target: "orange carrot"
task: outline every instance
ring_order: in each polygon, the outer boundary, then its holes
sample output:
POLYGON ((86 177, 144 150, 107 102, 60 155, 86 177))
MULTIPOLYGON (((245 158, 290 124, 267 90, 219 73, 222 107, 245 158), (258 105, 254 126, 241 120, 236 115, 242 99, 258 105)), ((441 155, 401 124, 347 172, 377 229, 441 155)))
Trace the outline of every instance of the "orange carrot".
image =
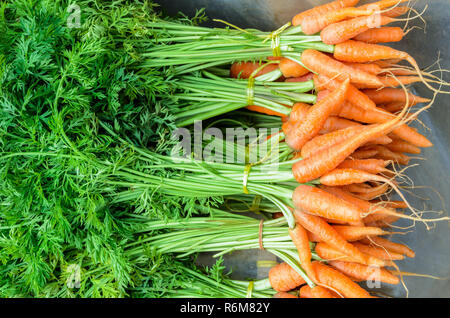
POLYGON ((402 201, 385 201, 375 200, 370 202, 371 203, 379 205, 392 208, 405 209, 407 208, 407 205, 402 201))
MULTIPOLYGON (((366 226, 375 227, 386 227, 384 226, 377 226, 382 223, 378 221, 383 221, 388 220, 389 222, 389 218, 393 216, 392 215, 388 215, 381 213, 373 213, 364 217, 364 223, 366 226)), ((399 216, 394 216, 398 219, 396 219, 397 221, 400 217, 401 213, 396 212, 394 213, 398 213, 399 216)))
MULTIPOLYGON (((315 137, 309 141, 302 147, 301 152, 302 157, 306 158, 321 150, 325 149, 335 144, 345 140, 352 137, 359 133, 363 130, 363 125, 358 125, 335 131, 326 134, 315 137)), ((368 142, 375 144, 388 144, 392 140, 386 136, 382 136, 368 142)))
POLYGON ((313 262, 313 266, 317 274, 318 279, 320 283, 326 286, 329 286, 335 290, 336 290, 346 298, 371 298, 370 294, 350 279, 350 278, 336 270, 333 269, 319 262, 313 262))
MULTIPOLYGON (((413 70, 402 67, 404 66, 392 64, 385 68, 382 68, 382 70, 379 74, 381 77, 381 75, 388 76, 388 75, 403 76, 405 77, 411 75, 417 75, 417 72, 413 70)), ((404 80, 400 81, 403 83, 406 82, 404 83, 408 82, 404 80)), ((371 64, 376 64, 378 65, 379 63, 374 62, 371 64)), ((377 61, 380 62, 382 61, 377 61)))
POLYGON ((296 15, 292 20, 292 25, 296 26, 301 24, 304 18, 310 16, 320 16, 332 11, 335 11, 345 7, 351 7, 357 4, 360 0, 336 0, 329 3, 319 6, 313 8, 302 12, 296 15))
POLYGON ((300 298, 292 294, 285 292, 278 292, 272 297, 275 298, 300 298))
POLYGON ((300 183, 305 183, 320 177, 336 168, 340 164, 351 154, 362 145, 375 138, 385 135, 389 133, 398 126, 403 124, 406 119, 402 119, 406 112, 406 107, 399 115, 392 120, 382 124, 365 126, 363 131, 358 135, 343 141, 318 152, 311 156, 293 164, 292 169, 295 179, 300 183))
POLYGON ((347 159, 338 166, 337 169, 355 169, 365 171, 369 173, 376 174, 386 171, 386 166, 387 166, 389 162, 385 160, 377 159, 347 159))
POLYGON ((333 225, 333 228, 345 239, 350 242, 358 241, 368 236, 379 236, 391 234, 392 233, 388 232, 376 227, 358 226, 337 225, 333 225))
POLYGON ((372 158, 379 152, 375 149, 359 149, 351 154, 351 158, 356 159, 367 159, 372 158))
MULTIPOLYGON (((410 85, 415 83, 424 82, 420 76, 395 76, 395 77, 389 74, 385 76, 377 76, 378 80, 382 82, 382 86, 377 87, 380 88, 397 88, 402 86, 410 85)), ((372 88, 374 88, 368 85, 362 84, 354 84, 355 87, 361 90, 372 88)))
POLYGON ((314 34, 320 31, 331 24, 335 23, 351 18, 362 16, 367 16, 372 14, 374 12, 371 10, 363 10, 352 7, 347 7, 338 10, 332 11, 322 15, 317 16, 313 15, 305 16, 301 23, 302 32, 308 35, 314 34))
POLYGON ((322 41, 326 44, 332 45, 341 43, 351 39, 364 32, 372 28, 379 27, 391 23, 395 21, 395 19, 385 16, 378 14, 373 14, 375 15, 358 17, 340 22, 332 24, 326 27, 322 30, 320 34, 322 41))
POLYGON ((396 221, 400 219, 400 217, 390 216, 388 216, 378 221, 373 222, 371 223, 367 223, 367 226, 383 228, 387 228, 391 227, 391 224, 396 222, 396 221))
POLYGON ((304 120, 306 117, 308 113, 311 106, 303 103, 298 102, 300 103, 295 103, 289 115, 289 120, 291 123, 295 123, 299 121, 300 120, 304 120))
POLYGON ((408 203, 396 184, 392 181, 382 176, 377 175, 368 173, 360 170, 348 169, 336 169, 324 175, 318 180, 323 184, 330 186, 348 185, 354 183, 360 183, 364 182, 371 181, 381 182, 388 185, 393 188, 398 195, 406 202, 409 208, 413 211, 414 210, 408 203))
POLYGON ((363 191, 360 190, 364 190, 360 186, 360 184, 351 184, 343 187, 348 187, 347 189, 351 192, 357 192, 353 195, 361 200, 365 200, 368 201, 378 197, 384 194, 390 189, 389 184, 385 183, 378 186, 373 187, 369 187, 363 191), (360 191, 357 190, 359 186, 360 191))
POLYGON ((370 147, 376 149, 378 153, 374 157, 386 160, 390 160, 398 163, 403 165, 407 165, 409 163, 410 157, 407 156, 401 153, 395 152, 392 151, 384 146, 378 145, 370 146, 370 147))
POLYGON ((311 294, 312 298, 336 298, 340 297, 330 290, 324 287, 320 286, 316 286, 312 288, 311 289, 311 294))
POLYGON ((327 186, 340 186, 371 181, 387 182, 386 178, 360 170, 347 168, 342 169, 336 169, 323 175, 319 179, 320 183, 327 186))
POLYGON ((382 27, 380 28, 373 28, 359 34, 353 38, 353 40, 360 41, 368 43, 381 43, 398 42, 402 40, 405 34, 402 28, 398 27, 382 27))
MULTIPOLYGON (((379 108, 375 108, 374 110, 363 109, 354 106, 347 102, 344 102, 338 114, 333 114, 335 115, 364 123, 383 123, 393 119, 396 116, 384 110, 379 108)), ((421 147, 431 147, 432 143, 424 136, 405 124, 393 129, 394 134, 416 146, 421 147)))
POLYGON ((369 241, 369 239, 365 239, 361 240, 362 243, 367 244, 374 246, 379 246, 393 252, 400 254, 402 254, 408 257, 414 258, 415 256, 415 252, 405 245, 398 243, 392 242, 384 238, 378 237, 371 237, 369 241))
POLYGON ((303 285, 299 290, 300 298, 340 298, 338 295, 328 289, 321 286, 316 286, 312 288, 307 285, 303 285))
MULTIPOLYGON (((336 230, 325 221, 319 217, 302 212, 296 209, 294 212, 296 221, 301 224, 304 228, 313 233, 318 237, 320 241, 328 243, 331 246, 335 248, 344 254, 350 256, 359 262, 364 263, 368 262, 366 256, 356 248, 350 243, 345 240, 336 230)), ((320 279, 317 277, 317 273, 315 270, 316 277, 320 283, 320 279)))
POLYGON ((346 119, 335 116, 330 116, 325 123, 320 132, 322 134, 324 134, 354 126, 360 126, 360 124, 356 122, 346 119))
POLYGON ((357 63, 371 62, 384 59, 399 59, 408 61, 416 71, 419 76, 417 77, 412 76, 404 78, 405 77, 400 77, 394 78, 392 77, 381 79, 383 83, 383 87, 394 87, 399 86, 397 82, 399 80, 404 84, 412 83, 416 81, 422 81, 431 91, 440 92, 429 84, 427 80, 424 79, 421 71, 415 59, 407 53, 402 51, 396 50, 390 47, 358 41, 349 40, 339 44, 335 45, 334 56, 337 60, 348 62, 359 62, 357 63))
MULTIPOLYGON (((337 225, 341 225, 354 224, 352 223, 351 223, 343 221, 333 219, 323 218, 327 223, 331 225, 335 224, 337 225)), ((365 224, 360 222, 359 222, 358 224, 365 224)))
POLYGON ((307 185, 299 185, 295 190, 292 199, 296 208, 312 214, 330 219, 333 219, 348 222, 361 222, 361 216, 362 212, 355 206, 319 188, 307 185))
MULTIPOLYGON (((232 64, 230 71, 230 77, 235 78, 239 78, 246 79, 250 77, 252 73, 262 66, 262 65, 266 63, 252 62, 237 62, 232 64)), ((275 64, 270 64, 265 67, 257 73, 255 77, 268 73, 277 69, 279 65, 275 64)))
MULTIPOLYGON (((375 104, 384 104, 394 102, 406 103, 407 97, 405 92, 403 89, 387 88, 381 89, 371 89, 363 90, 363 93, 369 97, 375 104)), ((410 93, 408 93, 408 98, 410 105, 414 105, 418 103, 422 103, 429 102, 430 99, 420 97, 410 93)))
POLYGON ((311 106, 304 120, 305 121, 299 121, 286 137, 286 142, 293 150, 300 150, 303 145, 319 133, 329 115, 340 107, 345 100, 347 96, 349 82, 348 78, 341 86, 330 94, 324 99, 311 106))
MULTIPOLYGON (((352 184, 357 183, 361 183, 370 181, 374 181, 381 182, 387 184, 393 188, 402 199, 406 202, 404 197, 394 182, 382 176, 369 173, 360 170, 352 169, 336 169, 326 174, 322 175, 319 180, 321 184, 332 186, 339 186, 352 184)), ((409 205, 407 206, 414 211, 409 205)))
POLYGON ((302 76, 298 77, 287 78, 285 81, 286 82, 305 82, 310 80, 313 79, 313 73, 310 72, 302 76))
POLYGON ((375 2, 374 2, 366 4, 367 5, 362 5, 357 8, 365 10, 371 9, 374 10, 384 10, 384 9, 398 5, 409 0, 383 0, 375 2))
POLYGON ((389 10, 382 13, 382 15, 393 18, 406 14, 410 9, 410 8, 406 6, 403 6, 399 7, 395 7, 389 10))
POLYGON ((360 63, 371 62, 388 59, 406 59, 410 57, 406 52, 399 51, 389 47, 380 45, 367 43, 359 41, 349 40, 348 41, 335 45, 335 48, 333 56, 337 59, 341 61, 350 62, 356 62, 360 63))
MULTIPOLYGON (((376 108, 375 103, 367 96, 352 85, 350 84, 347 97, 349 102, 354 105, 363 109, 372 109, 376 108)), ((316 75, 313 77, 314 81, 315 87, 320 90, 326 87, 328 89, 333 90, 337 88, 341 83, 335 79, 332 79, 324 75, 316 75)))
POLYGON ((317 93, 317 101, 319 101, 325 99, 330 93, 330 91, 328 90, 322 90, 317 93))
POLYGON ((301 224, 296 224, 295 229, 289 229, 289 233, 292 240, 297 249, 301 266, 305 271, 309 278, 314 282, 316 281, 315 274, 311 264, 311 257, 312 257, 307 233, 301 224))
POLYGON ((386 111, 394 114, 402 109, 405 105, 404 103, 394 102, 383 105, 380 105, 380 108, 384 109, 386 111))
POLYGON ((280 263, 270 269, 269 274, 269 280, 272 288, 279 292, 285 292, 293 289, 305 283, 304 279, 290 266, 286 263, 280 263))
POLYGON ((404 153, 419 154, 421 153, 421 149, 405 141, 401 140, 395 140, 385 146, 386 147, 390 150, 394 152, 400 153, 404 153))
POLYGON ((280 61, 279 66, 280 70, 282 73, 284 77, 288 78, 295 77, 299 77, 304 75, 310 72, 310 71, 298 63, 288 58, 282 58, 280 61))
POLYGON ((387 59, 383 60, 378 60, 371 62, 378 65, 383 68, 390 68, 397 65, 400 61, 401 63, 401 59, 387 59))
POLYGON ((338 261, 330 261, 329 264, 333 267, 338 270, 342 273, 346 275, 360 279, 375 281, 379 281, 384 282, 390 284, 397 284, 400 282, 399 278, 391 274, 390 272, 383 268, 376 267, 364 265, 356 263, 350 263, 338 261))
POLYGON ((344 62, 345 65, 361 70, 374 75, 377 75, 383 72, 383 70, 381 67, 374 63, 354 63, 344 62))
MULTIPOLYGON (((383 85, 382 87, 389 88, 396 88, 401 86, 400 83, 404 85, 408 85, 420 82, 424 82, 420 76, 394 76, 388 75, 386 76, 379 76, 380 81, 384 84, 383 85)), ((362 89, 366 88, 370 87, 366 86, 361 85, 357 87, 362 89)))
POLYGON ((338 187, 319 186, 320 188, 338 197, 351 203, 356 206, 365 213, 362 215, 364 222, 376 221, 384 218, 388 216, 401 216, 401 214, 391 208, 386 207, 381 205, 377 205, 362 199, 358 198, 346 191, 338 187))
POLYGON ((401 254, 387 251, 387 250, 380 247, 372 246, 356 242, 352 243, 361 251, 367 254, 383 260, 403 260, 404 256, 401 254))
POLYGON ((311 106, 303 103, 296 103, 292 108, 292 109, 289 115, 289 119, 282 124, 282 130, 286 136, 288 136, 294 127, 297 122, 301 120, 303 121, 306 117, 308 113, 311 106))
POLYGON ((367 183, 361 183, 357 184, 353 184, 347 185, 344 187, 348 187, 348 191, 352 192, 361 193, 367 193, 373 190, 373 186, 367 183), (354 186, 353 188, 351 187, 354 186))
POLYGON ((351 83, 366 85, 376 88, 383 86, 383 84, 380 79, 373 75, 353 68, 345 65, 342 63, 316 50, 308 49, 301 54, 301 60, 304 65, 311 70, 317 73, 342 82, 348 77, 350 77, 351 83))
POLYGON ((314 298, 312 297, 311 288, 307 285, 303 285, 299 290, 299 294, 300 298, 314 298))
POLYGON ((273 116, 283 117, 287 116, 285 114, 277 112, 261 106, 253 105, 248 105, 250 106, 246 106, 246 109, 256 112, 257 112, 273 116))
POLYGON ((294 176, 299 183, 305 183, 320 177, 336 168, 340 164, 361 145, 373 139, 384 135, 392 130, 397 121, 397 120, 382 124, 366 126, 360 134, 322 150, 298 162, 294 163, 292 168, 294 176))
MULTIPOLYGON (((315 247, 315 251, 318 256, 325 260, 339 260, 347 262, 357 262, 356 260, 342 253, 334 248, 323 242, 318 242, 315 247)), ((365 253, 367 261, 365 265, 385 267, 383 266, 388 266, 392 263, 390 261, 386 261, 370 255, 365 253)))
MULTIPOLYGON (((311 232, 307 230, 306 229, 308 236, 308 238, 310 242, 321 242, 321 240, 318 236, 311 232)), ((324 219, 325 221, 329 223, 329 222, 324 219)))
POLYGON ((363 128, 361 124, 361 126, 355 126, 331 132, 330 133, 318 136, 315 137, 306 143, 301 149, 301 154, 302 158, 307 158, 312 155, 335 144, 345 140, 361 132, 363 128))

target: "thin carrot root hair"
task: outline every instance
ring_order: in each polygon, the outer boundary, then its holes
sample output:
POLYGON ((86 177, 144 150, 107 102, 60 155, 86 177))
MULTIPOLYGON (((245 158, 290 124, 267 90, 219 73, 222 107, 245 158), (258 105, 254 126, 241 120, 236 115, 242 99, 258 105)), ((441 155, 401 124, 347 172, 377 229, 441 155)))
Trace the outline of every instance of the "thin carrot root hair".
POLYGON ((410 159, 412 160, 412 159, 425 161, 429 159, 428 158, 419 156, 409 156, 410 159))
POLYGON ((399 268, 398 265, 393 262, 392 263, 392 268, 393 266, 398 274, 399 274, 400 278, 399 276, 402 285, 405 290, 406 294, 406 298, 409 298, 409 289, 407 287, 403 277, 402 273, 399 268))
POLYGON ((425 29, 418 26, 413 26, 408 29, 405 32, 405 30, 407 26, 405 24, 404 30, 403 28, 404 36, 405 36, 410 32, 415 29, 418 29, 423 30, 425 29))
POLYGON ((437 80, 425 79, 425 78, 417 63, 414 58, 407 53, 405 53, 405 60, 409 62, 411 65, 416 71, 423 84, 428 88, 435 93, 437 93, 450 94, 450 91, 448 91, 442 90, 442 86, 449 86, 450 84, 446 82, 441 79, 437 80), (428 83, 434 83, 439 84, 439 89, 435 88, 428 83))
POLYGON ((425 200, 426 201, 430 200, 429 198, 425 197, 423 197, 409 190, 409 189, 416 188, 418 187, 405 186, 404 188, 403 186, 404 191, 413 196, 421 200, 425 200))
MULTIPOLYGON (((399 186, 396 183, 393 179, 389 179, 385 177, 382 176, 369 173, 359 170, 358 173, 360 176, 361 180, 370 181, 376 181, 384 183, 390 186, 400 197, 405 203, 407 206, 417 218, 421 218, 420 217, 416 210, 414 209, 406 198, 400 190, 399 186)), ((358 170, 354 170, 355 172, 358 170)), ((322 176, 321 181, 323 178, 322 176)))
POLYGON ((380 220, 380 222, 384 224, 384 226, 395 229, 400 230, 408 230, 415 227, 416 225, 416 221, 411 221, 414 223, 410 225, 402 227, 403 226, 394 225, 383 220, 380 220))
MULTIPOLYGON (((400 214, 394 216, 398 216, 401 218, 413 220, 423 222, 426 227, 428 231, 432 228, 427 224, 430 222, 437 222, 446 220, 450 220, 450 217, 445 217, 430 219, 426 219, 422 218, 422 214, 426 211, 418 211, 411 206, 408 201, 403 194, 396 185, 392 184, 393 185, 390 184, 396 192, 405 203, 415 216, 415 217, 407 215, 400 214)), ((387 212, 386 212, 386 214, 392 214, 387 212)), ((387 181, 389 181, 390 182, 391 181, 387 179, 387 181)))
POLYGON ((404 167, 400 170, 398 172, 396 168, 393 164, 393 176, 392 178, 398 177, 399 179, 404 181, 404 183, 409 184, 412 186, 414 186, 414 181, 404 173, 407 169, 412 168, 416 166, 419 166, 419 164, 412 164, 404 167))
MULTIPOLYGON (((383 211, 383 214, 387 215, 392 216, 398 217, 402 219, 406 219, 414 221, 423 222, 428 230, 432 229, 431 228, 428 224, 429 223, 433 223, 441 221, 450 220, 450 217, 447 216, 439 218, 427 219, 422 218, 422 214, 427 213, 443 213, 443 211, 416 211, 416 209, 412 209, 414 216, 409 215, 387 210, 383 211)), ((364 213, 360 216, 363 218, 368 216, 374 213, 373 211, 369 211, 369 212, 364 213)), ((404 197, 405 196, 399 194, 399 195, 407 205, 410 210, 412 208, 409 204, 407 200, 403 199, 404 197)), ((381 203, 381 202, 374 204, 376 205, 381 203)))
POLYGON ((419 277, 428 278, 436 280, 446 280, 450 279, 450 277, 440 277, 427 274, 422 274, 411 272, 397 271, 387 270, 392 273, 390 274, 396 275, 400 275, 414 277, 419 277))
MULTIPOLYGON (((423 12, 419 12, 415 9, 411 7, 408 13, 408 17, 404 18, 394 18, 393 20, 398 22, 403 21, 407 22, 406 23, 406 27, 409 22, 410 21, 418 18, 424 22, 426 29, 426 20, 422 17, 428 8, 428 4, 427 3, 422 11, 423 12), (411 12, 415 13, 415 15, 411 17, 411 12)), ((393 7, 389 8, 392 9, 393 7)))
MULTIPOLYGON (((422 16, 428 8, 428 5, 425 5, 425 7, 422 13, 420 13, 414 8, 409 6, 408 17, 410 17, 411 13, 412 12, 416 14, 416 18, 417 17, 424 23, 424 27, 423 29, 425 34, 426 32, 427 24, 426 20, 422 16)), ((408 24, 410 20, 409 19, 405 25, 406 28, 408 24)))
POLYGON ((377 192, 380 190, 381 192, 385 186, 386 188, 386 184, 383 184, 376 186, 371 189, 371 192, 355 192, 357 193, 352 192, 352 195, 362 200, 366 200, 366 201, 374 199, 381 196, 386 196, 390 194, 393 190, 390 188, 385 191, 386 192, 381 193, 377 192))
MULTIPOLYGON (((409 291, 404 281, 402 273, 396 263, 392 261, 391 262, 392 267, 394 267, 396 272, 399 274, 401 283, 404 288, 406 292, 406 297, 408 297, 409 293, 409 291)), ((369 237, 366 238, 374 245, 380 247, 386 251, 386 253, 389 253, 387 249, 383 246, 380 245, 375 242, 369 237)), ((387 270, 390 272, 392 271, 387 270)))
MULTIPOLYGON (((397 7, 403 2, 399 1, 394 6, 388 7, 384 9, 380 10, 374 10, 364 9, 371 12, 371 15, 375 15, 378 14, 382 15, 384 13, 388 12, 397 7)), ((417 16, 419 14, 416 9, 415 12, 417 16)), ((414 17, 410 19, 413 19, 417 17, 414 17)), ((410 14, 411 13, 408 13, 408 17, 410 14)), ((371 3, 367 4, 370 5, 370 4, 371 3)), ((374 3, 371 4, 374 5, 374 3)), ((409 10, 408 12, 410 12, 409 10)), ((376 6, 376 3, 375 4, 376 6)))
MULTIPOLYGON (((411 1, 408 1, 408 4, 405 6, 407 6, 409 10, 407 12, 407 16, 409 17, 411 16, 411 12, 417 13, 416 14, 416 15, 418 14, 416 9, 416 11, 412 11, 413 8, 412 7, 410 4, 411 4, 411 1)), ((409 20, 405 22, 404 29, 407 28, 408 24, 409 24, 409 20)), ((424 32, 425 34, 426 25, 424 28, 424 32)))
POLYGON ((405 118, 408 114, 410 116, 403 120, 403 123, 407 123, 417 119, 418 115, 427 110, 433 105, 439 92, 435 91, 433 95, 433 97, 427 105, 423 106, 410 115, 408 113, 412 110, 408 107, 409 105, 409 97, 407 93, 408 91, 404 84, 399 81, 398 81, 401 87, 404 91, 406 95, 406 99, 405 104, 403 110, 398 114, 404 113, 405 118))
POLYGON ((387 68, 383 68, 379 74, 383 74, 387 73, 393 76, 404 76, 409 75, 413 76, 416 75, 424 78, 427 83, 439 84, 445 86, 450 86, 450 83, 435 75, 432 73, 441 72, 450 72, 450 70, 442 69, 429 72, 422 71, 418 72, 416 68, 402 65, 397 65, 399 66, 395 66, 387 68))
POLYGON ((443 211, 446 211, 446 208, 445 201, 442 195, 435 187, 431 186, 415 186, 415 189, 429 189, 433 191, 439 198, 439 199, 441 202, 441 207, 443 211))
POLYGON ((380 236, 387 235, 405 235, 410 233, 414 231, 397 232, 385 231, 383 232, 385 233, 380 236))
MULTIPOLYGON (((429 127, 418 118, 414 119, 426 130, 431 132, 432 129, 429 127)), ((410 159, 417 159, 421 157, 419 157, 413 157, 410 159)))
MULTIPOLYGON (((388 259, 391 263, 391 265, 395 261, 392 256, 394 254, 392 254, 393 252, 386 249, 385 247, 381 246, 375 246, 381 248, 386 253, 388 257, 388 259)), ((373 242, 369 236, 367 236, 367 238, 368 240, 373 242)), ((358 246, 362 246, 363 244, 361 243, 357 243, 362 245, 356 245, 358 246)), ((366 245, 369 247, 370 247, 370 245, 366 245)))
MULTIPOLYGON (((431 213, 439 215, 443 215, 446 213, 444 208, 441 210, 426 210, 426 203, 423 203, 423 208, 420 212, 421 215, 429 213, 431 214, 431 213)), ((439 221, 450 220, 450 218, 447 216, 436 219, 431 220, 431 218, 430 221, 439 221)), ((431 200, 427 198, 423 198, 417 195, 414 195, 418 198, 422 200, 431 200)), ((409 190, 405 190, 405 192, 407 192, 411 194, 412 196, 415 193, 409 190)), ((445 204, 446 203, 442 202, 442 205, 445 206, 445 204)))
MULTIPOLYGON (((389 73, 391 74, 400 76, 405 75, 419 75, 416 70, 415 68, 409 66, 403 65, 391 65, 391 66, 383 68, 379 74, 389 73)), ((432 80, 429 80, 430 82, 435 83, 440 83, 442 82, 445 86, 450 85, 450 83, 435 75, 434 74, 434 73, 441 72, 450 72, 450 70, 444 69, 439 69, 437 70, 433 70, 429 72, 422 70, 421 72, 424 77, 428 77, 432 80)))

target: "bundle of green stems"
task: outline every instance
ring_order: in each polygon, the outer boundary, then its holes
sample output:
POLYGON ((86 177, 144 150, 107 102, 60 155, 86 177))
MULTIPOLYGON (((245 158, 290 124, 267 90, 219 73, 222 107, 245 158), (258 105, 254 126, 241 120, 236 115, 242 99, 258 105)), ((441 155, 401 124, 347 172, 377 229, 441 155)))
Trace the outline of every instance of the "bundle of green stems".
POLYGON ((245 80, 228 78, 228 76, 219 76, 205 70, 196 76, 191 75, 183 76, 176 81, 175 85, 177 92, 173 96, 178 102, 173 109, 174 117, 176 124, 180 127, 192 124, 196 121, 206 119, 230 112, 234 110, 242 108, 246 106, 257 105, 278 113, 288 116, 293 105, 298 102, 314 104, 317 98, 316 95, 308 93, 314 89, 314 84, 312 80, 304 82, 284 82, 262 81, 258 78, 245 80))
POLYGON ((289 23, 272 32, 264 32, 253 29, 242 29, 220 20, 215 20, 229 26, 225 28, 213 28, 163 21, 155 19, 144 26, 152 31, 153 38, 137 42, 136 46, 140 48, 141 54, 146 60, 143 64, 144 68, 162 67, 171 66, 174 74, 184 74, 211 67, 232 63, 236 61, 252 61, 264 59, 270 56, 282 56, 300 62, 301 52, 306 49, 314 49, 325 52, 332 53, 335 46, 323 44, 319 35, 305 35, 299 26, 292 27, 289 23), (159 45, 154 46, 155 42, 159 45))
MULTIPOLYGON (((286 219, 280 218, 269 220, 261 220, 251 217, 227 212, 217 209, 210 209, 210 217, 196 217, 187 219, 163 221, 159 220, 147 220, 136 215, 143 228, 135 233, 141 237, 135 242, 128 244, 126 254, 130 257, 136 257, 141 254, 147 249, 152 248, 161 253, 175 253, 177 258, 181 258, 201 252, 214 252, 213 257, 219 257, 237 250, 263 249, 273 254, 294 268, 305 280, 309 284, 314 285, 300 266, 297 250, 290 237, 286 219), (160 234, 155 234, 159 231, 164 231, 160 234)), ((320 259, 314 252, 313 258, 320 259)))

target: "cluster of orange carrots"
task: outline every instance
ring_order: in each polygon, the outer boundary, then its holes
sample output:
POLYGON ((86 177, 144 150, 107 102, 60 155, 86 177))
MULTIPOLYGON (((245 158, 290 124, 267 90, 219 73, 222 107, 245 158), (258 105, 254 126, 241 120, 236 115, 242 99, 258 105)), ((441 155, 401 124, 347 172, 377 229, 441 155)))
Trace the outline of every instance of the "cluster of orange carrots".
MULTIPOLYGON (((419 81, 437 92, 409 54, 377 43, 400 41, 405 34, 400 27, 380 27, 395 21, 397 17, 408 12, 411 8, 398 5, 407 0, 385 0, 354 8, 359 0, 337 0, 296 15, 291 22, 294 26, 300 25, 305 34, 320 33, 322 42, 336 46, 332 55, 309 49, 301 52, 301 64, 284 57, 268 57, 279 62, 261 69, 257 76, 279 68, 285 81, 305 81, 313 79, 318 98, 315 105, 296 103, 287 118, 256 105, 250 105, 247 109, 283 117, 282 131, 286 142, 302 160, 297 161, 292 168, 296 180, 300 183, 293 196, 296 227, 290 230, 290 235, 298 250, 301 266, 316 286, 311 288, 294 269, 285 263, 279 264, 271 269, 269 277, 273 288, 279 292, 278 297, 298 297, 288 292, 299 287, 299 297, 306 298, 350 297, 373 297, 355 282, 374 280, 392 284, 400 284, 399 273, 394 261, 416 255, 408 247, 380 237, 391 233, 382 229, 400 218, 422 220, 406 200, 382 202, 376 199, 393 189, 404 199, 394 179, 398 175, 387 167, 391 164, 408 164, 410 158, 407 154, 419 154, 422 147, 432 147, 430 140, 406 124, 431 105, 432 100, 413 95, 404 86, 419 81), (311 259, 310 242, 316 242, 315 251, 329 265, 311 259), (412 106, 426 102, 430 103, 415 113, 409 114, 412 106), (398 212, 396 208, 410 208, 417 216, 411 216, 398 212), (412 64, 412 69, 397 64, 404 60, 412 64), (307 184, 313 181, 321 185, 317 187, 307 184), (398 271, 391 271, 386 267, 394 267, 398 271)), ((247 78, 262 65, 256 62, 234 63, 231 69, 231 77, 247 78)))

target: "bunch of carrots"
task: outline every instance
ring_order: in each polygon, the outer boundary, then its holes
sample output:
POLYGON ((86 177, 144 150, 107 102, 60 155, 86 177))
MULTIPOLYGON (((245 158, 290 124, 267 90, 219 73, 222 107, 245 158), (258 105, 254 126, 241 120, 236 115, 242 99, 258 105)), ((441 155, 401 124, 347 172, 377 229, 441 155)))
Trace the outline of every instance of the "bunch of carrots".
POLYGON ((431 106, 432 100, 413 95, 405 86, 417 82, 422 82, 436 94, 442 91, 433 87, 430 83, 446 84, 429 74, 422 72, 413 58, 407 53, 379 44, 400 41, 406 33, 400 27, 383 27, 390 23, 403 20, 396 18, 411 11, 411 7, 399 6, 404 0, 384 0, 354 8, 359 0, 337 0, 296 15, 291 22, 295 26, 300 26, 305 34, 319 34, 324 43, 334 45, 333 55, 310 49, 301 52, 301 64, 286 57, 270 57, 266 68, 255 62, 239 62, 232 64, 230 76, 243 79, 264 74, 278 68, 283 75, 279 80, 289 82, 313 81, 318 94, 316 104, 295 103, 288 117, 253 104, 246 107, 250 110, 281 117, 283 122, 280 134, 284 134, 285 142, 295 151, 294 156, 301 159, 291 166, 295 179, 301 184, 295 189, 293 197, 296 226, 288 231, 298 251, 301 266, 316 286, 306 285, 301 276, 286 263, 279 264, 271 269, 269 276, 272 287, 279 292, 278 297, 324 298, 335 297, 373 297, 356 282, 376 280, 390 284, 400 284, 399 271, 394 261, 416 256, 413 250, 404 245, 379 237, 386 234, 385 228, 400 218, 424 221, 401 193, 395 180, 398 173, 389 169, 389 165, 400 164, 407 165, 410 159, 407 154, 419 154, 422 147, 431 147, 432 143, 408 124, 421 112, 431 106), (403 201, 379 201, 379 197, 392 189, 399 194, 403 201), (311 260, 310 242, 316 242, 315 251, 326 263, 311 260), (415 215, 405 215, 396 210, 408 207, 415 215), (421 103, 430 103, 415 112, 411 112, 412 107, 421 103), (405 59, 412 67, 399 65, 405 59), (295 294, 286 292, 299 289, 295 294), (318 187, 307 183, 319 183, 318 187))
MULTIPOLYGON (((401 5, 407 0, 383 0, 355 8, 359 0, 337 0, 296 15, 291 23, 268 35, 238 28, 221 30, 170 23, 149 23, 164 45, 146 52, 141 52, 144 62, 141 69, 166 67, 174 77, 175 102, 172 112, 179 126, 188 126, 198 120, 204 120, 245 107, 254 114, 258 112, 280 120, 279 132, 264 139, 268 145, 273 140, 284 145, 275 157, 283 160, 279 165, 264 155, 255 163, 234 164, 209 162, 202 157, 186 158, 176 162, 170 157, 132 146, 138 155, 134 166, 113 170, 109 184, 128 189, 115 194, 115 203, 137 201, 151 193, 200 198, 243 196, 259 196, 283 214, 289 227, 281 228, 285 239, 288 231, 298 257, 280 257, 276 249, 270 252, 286 261, 270 269, 268 280, 279 297, 325 298, 332 297, 375 297, 357 283, 369 280, 398 285, 406 273, 400 271, 394 261, 416 256, 408 246, 392 242, 382 236, 395 234, 385 228, 400 218, 429 223, 449 218, 425 219, 406 200, 396 179, 403 171, 397 172, 396 165, 408 165, 410 157, 433 145, 427 138, 408 125, 433 104, 435 96, 448 84, 430 72, 423 72, 409 54, 381 44, 400 40, 409 32, 397 27, 386 27, 388 23, 411 20, 398 17, 412 13, 421 17, 414 9, 401 5), (434 93, 432 100, 411 94, 406 86, 418 82, 422 83, 434 93), (401 201, 379 200, 392 191, 400 195, 401 201), (165 169, 180 173, 175 176, 164 176, 165 169), (253 54, 258 61, 247 61, 253 54), (402 213, 400 209, 409 209, 412 213, 402 213)), ((246 221, 242 228, 252 227, 251 234, 239 232, 243 241, 241 248, 249 248, 265 242, 263 226, 248 225, 246 221), (248 245, 248 234, 254 240, 248 245)), ((201 230, 195 229, 200 242, 185 247, 185 237, 179 240, 182 250, 220 249, 218 245, 200 246, 211 239, 203 239, 201 230)), ((221 234, 215 237, 233 246, 238 240, 230 241, 221 234)), ((242 147, 241 154, 249 155, 249 147, 242 147)), ((113 136, 112 130, 102 126, 113 136)), ((227 245, 225 251, 233 249, 227 245)))

